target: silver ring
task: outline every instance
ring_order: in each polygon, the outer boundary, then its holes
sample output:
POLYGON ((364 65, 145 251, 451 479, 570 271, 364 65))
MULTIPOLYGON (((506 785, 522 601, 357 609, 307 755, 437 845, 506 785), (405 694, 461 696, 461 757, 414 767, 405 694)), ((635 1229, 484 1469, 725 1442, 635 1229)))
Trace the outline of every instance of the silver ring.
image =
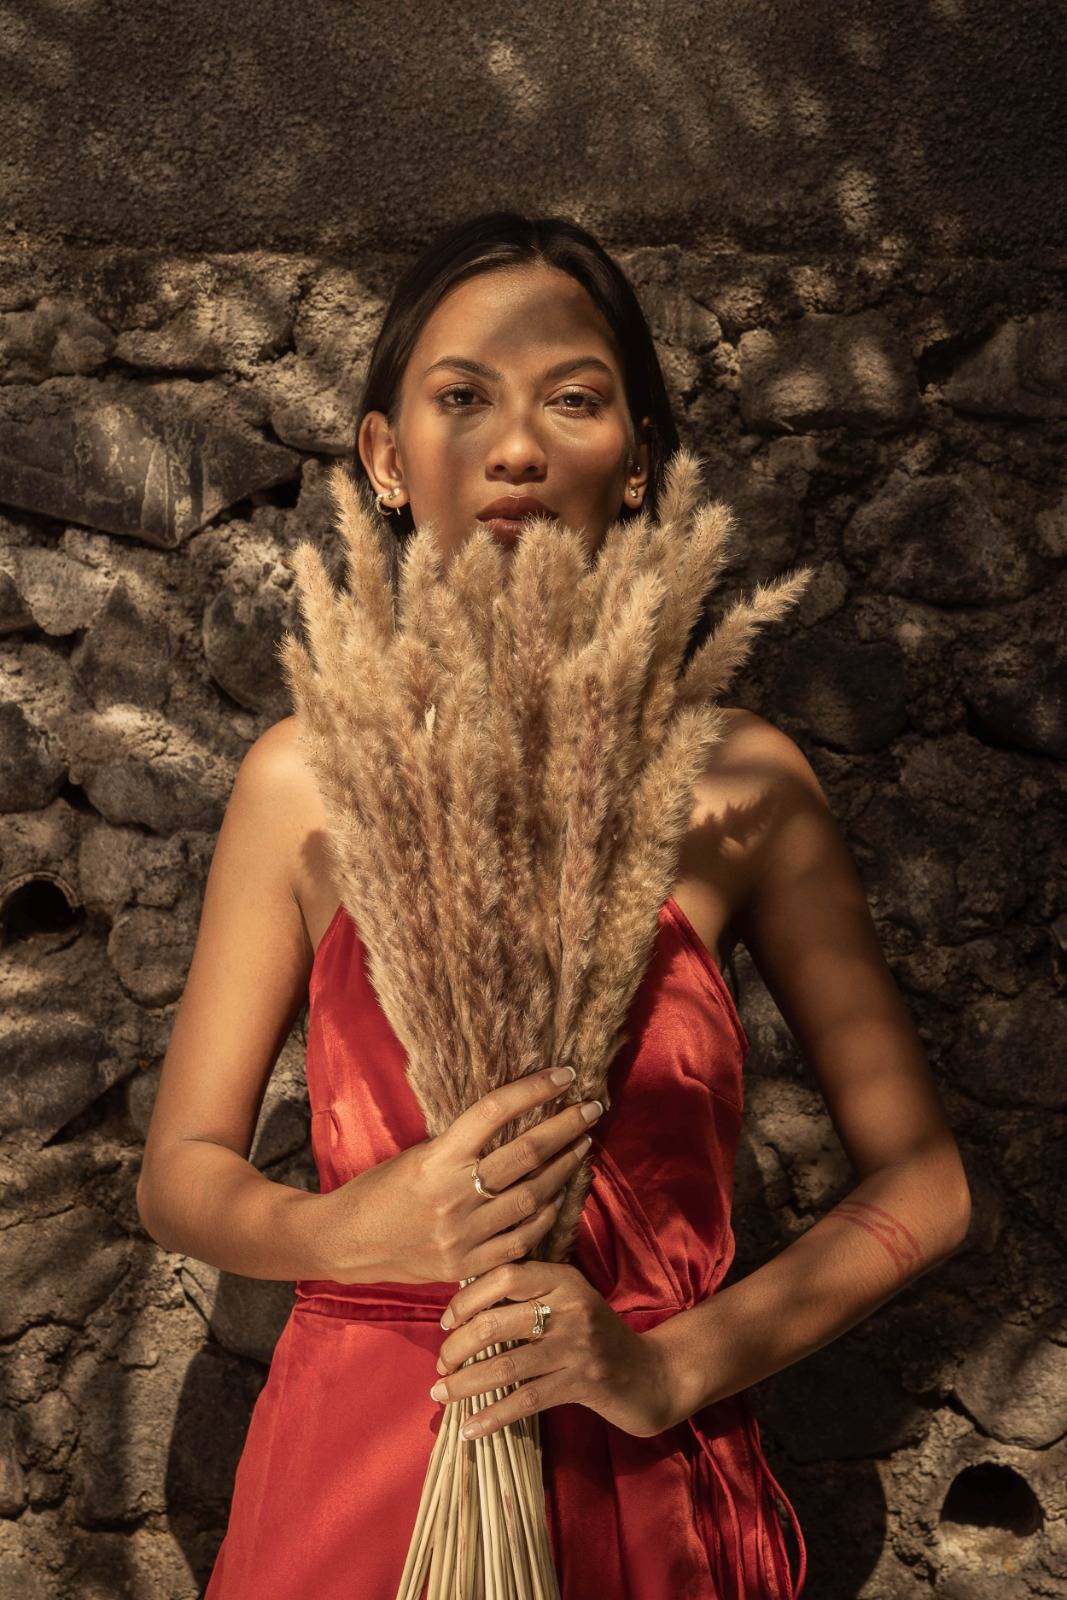
POLYGON ((531 1340, 541 1338, 545 1331, 546 1320, 550 1317, 552 1309, 550 1305, 535 1300, 534 1305, 534 1319, 532 1332, 529 1336, 531 1340))
POLYGON ((498 1194, 487 1189, 484 1185, 481 1179, 478 1171, 479 1161, 476 1161, 471 1170, 471 1176, 478 1194, 485 1199, 492 1199, 498 1197, 498 1194))

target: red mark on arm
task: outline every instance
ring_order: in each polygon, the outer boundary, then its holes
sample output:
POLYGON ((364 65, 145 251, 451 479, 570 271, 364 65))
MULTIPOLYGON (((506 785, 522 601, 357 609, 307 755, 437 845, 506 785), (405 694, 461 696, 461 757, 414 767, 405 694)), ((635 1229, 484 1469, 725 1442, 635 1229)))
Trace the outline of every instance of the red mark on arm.
POLYGON ((840 1203, 829 1215, 859 1227, 879 1242, 896 1266, 900 1282, 905 1282, 921 1270, 924 1264, 923 1253, 915 1237, 904 1224, 879 1207, 865 1201, 849 1198, 840 1203))

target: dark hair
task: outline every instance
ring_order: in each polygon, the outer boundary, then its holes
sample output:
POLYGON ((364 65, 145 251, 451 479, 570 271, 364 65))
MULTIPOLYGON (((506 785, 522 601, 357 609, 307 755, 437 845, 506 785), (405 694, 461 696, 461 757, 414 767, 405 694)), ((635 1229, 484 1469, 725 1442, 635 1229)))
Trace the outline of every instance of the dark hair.
MULTIPOLYGON (((567 272, 585 288, 606 319, 620 354, 628 408, 638 437, 642 417, 649 416, 649 479, 644 504, 655 518, 666 462, 678 447, 679 437, 653 338, 640 303, 624 272, 590 233, 571 221, 558 217, 530 218, 511 210, 477 214, 449 227, 427 247, 398 281, 375 343, 357 410, 356 441, 366 413, 378 410, 394 421, 404 371, 425 322, 448 291, 462 281, 487 271, 530 263, 541 263, 567 272)), ((372 504, 372 488, 356 444, 350 466, 357 485, 372 504)), ((414 530, 409 505, 388 518, 400 538, 414 530)), ((635 515, 631 508, 623 507, 620 517, 635 515)))

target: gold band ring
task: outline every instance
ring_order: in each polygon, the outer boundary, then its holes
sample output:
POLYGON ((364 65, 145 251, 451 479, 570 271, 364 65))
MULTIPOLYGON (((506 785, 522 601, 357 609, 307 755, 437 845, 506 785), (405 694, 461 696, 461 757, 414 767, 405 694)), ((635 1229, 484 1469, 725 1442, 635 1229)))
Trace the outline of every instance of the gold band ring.
POLYGON ((471 1176, 478 1194, 485 1199, 492 1199, 497 1197, 497 1193, 489 1190, 485 1187, 481 1179, 478 1171, 479 1161, 476 1161, 471 1170, 471 1176))

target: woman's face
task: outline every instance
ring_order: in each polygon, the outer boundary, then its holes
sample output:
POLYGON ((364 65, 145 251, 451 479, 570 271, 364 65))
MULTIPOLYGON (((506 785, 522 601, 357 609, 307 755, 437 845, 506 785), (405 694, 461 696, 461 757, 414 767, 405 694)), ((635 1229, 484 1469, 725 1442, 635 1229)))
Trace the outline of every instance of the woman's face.
POLYGON ((428 317, 406 367, 393 428, 381 411, 366 414, 359 433, 359 452, 377 491, 400 485, 402 492, 383 502, 387 508, 409 503, 416 528, 431 523, 446 559, 472 532, 486 508, 504 496, 530 494, 583 538, 591 555, 623 508, 639 509, 647 489, 648 445, 635 439, 624 388, 622 368, 606 320, 583 287, 568 274, 551 267, 535 265, 490 270, 456 285, 428 317))

